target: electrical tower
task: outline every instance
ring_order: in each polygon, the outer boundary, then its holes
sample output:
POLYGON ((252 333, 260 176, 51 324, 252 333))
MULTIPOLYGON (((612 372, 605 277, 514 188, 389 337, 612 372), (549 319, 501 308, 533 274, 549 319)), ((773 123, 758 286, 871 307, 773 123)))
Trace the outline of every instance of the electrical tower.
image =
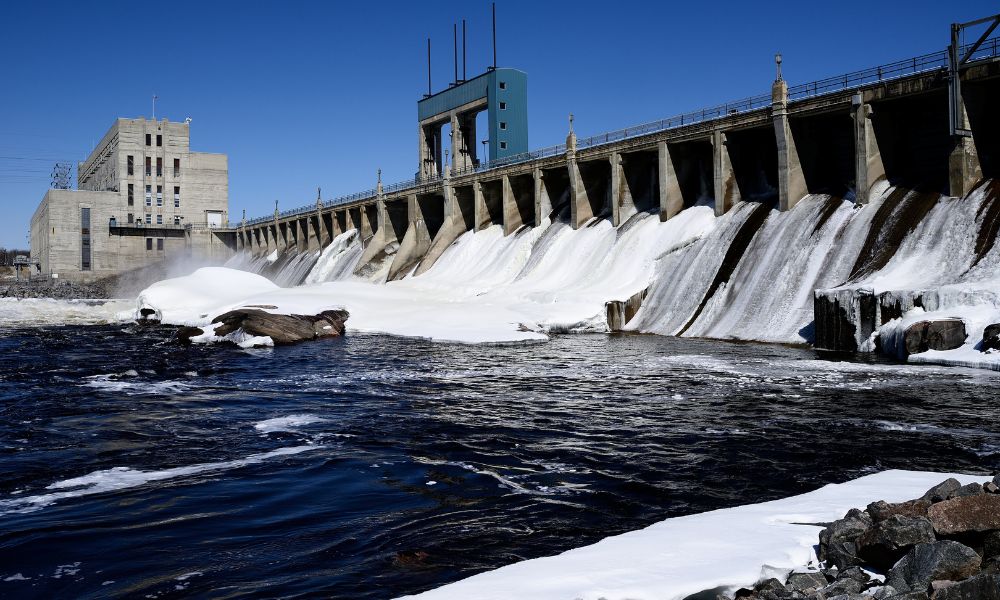
POLYGON ((70 189, 72 164, 59 162, 54 165, 51 175, 51 187, 55 189, 70 189))

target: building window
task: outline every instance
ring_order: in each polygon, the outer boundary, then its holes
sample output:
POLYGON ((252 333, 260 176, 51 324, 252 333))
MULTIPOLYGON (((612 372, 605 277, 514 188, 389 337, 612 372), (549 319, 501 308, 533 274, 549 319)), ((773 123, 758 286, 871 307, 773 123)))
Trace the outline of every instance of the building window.
POLYGON ((163 224, 162 218, 162 214, 157 214, 156 217, 156 224, 161 225, 163 224))
POLYGON ((147 133, 146 135, 145 133, 145 145, 147 146, 151 146, 151 134, 147 133))
POLYGON ((157 189, 156 197, 157 199, 157 206, 163 206, 163 197, 162 186, 158 184, 157 189))
POLYGON ((134 175, 134 155, 127 155, 127 175, 131 176, 134 175))
POLYGON ((499 84, 499 89, 504 90, 508 89, 507 88, 507 86, 506 82, 502 81, 500 81, 499 84))
POLYGON ((91 271, 91 246, 90 223, 90 208, 81 208, 81 270, 86 271, 91 271))
POLYGON ((145 223, 147 224, 151 224, 152 222, 151 214, 150 213, 146 213, 145 216, 145 223))
POLYGON ((134 185, 130 182, 127 186, 127 194, 128 206, 134 206, 134 185))
POLYGON ((146 238, 146 249, 147 251, 151 251, 153 246, 152 245, 152 238, 146 238))
POLYGON ((500 131, 501 130, 506 130, 507 128, 507 123, 502 121, 499 124, 500 131))
POLYGON ((174 158, 173 161, 173 173, 174 177, 179 177, 180 173, 180 159, 178 158, 174 158))
POLYGON ((174 225, 180 225, 181 216, 174 216, 174 225))
POLYGON ((146 156, 145 161, 145 174, 148 178, 151 174, 151 157, 146 156))
POLYGON ((503 141, 502 140, 499 144, 500 149, 507 149, 507 142, 503 141))
POLYGON ((507 105, 506 102, 500 102, 499 105, 500 110, 505 110, 507 109, 507 105))
POLYGON ((163 166, 162 161, 163 161, 162 157, 157 157, 156 162, 156 176, 158 177, 162 177, 163 173, 163 166))
POLYGON ((162 238, 158 238, 157 241, 157 251, 158 251, 162 252, 164 248, 164 241, 162 238))
POLYGON ((133 224, 134 222, 134 214, 132 213, 128 213, 127 216, 127 223, 129 224, 133 224))
POLYGON ((157 134, 156 139, 156 145, 157 147, 161 147, 162 145, 162 136, 161 134, 157 134))
POLYGON ((174 201, 174 207, 179 209, 180 203, 180 186, 174 186, 174 193, 173 197, 174 201))
POLYGON ((147 207, 151 205, 152 198, 151 185, 145 185, 145 204, 147 207))

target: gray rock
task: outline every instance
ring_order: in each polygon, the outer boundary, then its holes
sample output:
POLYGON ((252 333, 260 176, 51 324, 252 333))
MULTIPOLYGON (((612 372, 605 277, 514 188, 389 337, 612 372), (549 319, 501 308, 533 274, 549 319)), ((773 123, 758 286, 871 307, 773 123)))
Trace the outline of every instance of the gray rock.
POLYGON ((863 588, 869 584, 871 580, 870 576, 860 567, 855 566, 839 571, 834 580, 849 579, 855 580, 861 584, 863 588))
POLYGON ((984 492, 983 486, 978 483, 974 482, 961 487, 951 495, 951 498, 973 496, 985 493, 984 492))
POLYGON ((1000 493, 1000 486, 999 486, 991 481, 983 485, 983 488, 986 493, 994 493, 992 494, 1000 493))
POLYGON ((889 570, 885 583, 902 592, 927 592, 933 580, 960 580, 979 573, 982 558, 972 549, 951 539, 931 543, 919 544, 912 549, 889 570))
POLYGON ((895 597, 899 595, 899 593, 896 589, 891 586, 886 585, 881 587, 872 594, 874 600, 887 600, 895 597))
POLYGON ((814 572, 808 573, 792 573, 787 579, 785 586, 788 591, 810 592, 825 587, 828 583, 827 579, 822 573, 814 572))
POLYGON ((984 352, 988 350, 1000 350, 1000 324, 991 324, 985 328, 982 341, 980 348, 984 352))
POLYGON ((858 538, 857 545, 858 556, 878 569, 882 570, 890 568, 914 546, 918 544, 935 541, 934 527, 926 517, 910 517, 895 515, 874 525, 858 538))
POLYGON ((954 478, 950 478, 931 488, 923 495, 921 499, 933 503, 940 502, 947 499, 950 495, 962 487, 960 482, 954 478))
POLYGON ((984 574, 956 583, 956 584, 940 590, 934 596, 935 600, 1000 600, 1000 575, 994 574, 984 574))
POLYGON ((992 531, 985 536, 984 539, 983 555, 984 559, 1000 559, 1000 531, 992 531))
POLYGON ((860 582, 854 579, 848 577, 844 577, 820 589, 819 592, 822 598, 831 598, 839 595, 850 594, 860 594, 862 590, 865 586, 860 582))
POLYGON ((872 524, 871 517, 865 512, 853 508, 845 517, 832 523, 821 532, 819 538, 820 542, 818 556, 820 560, 842 569, 861 563, 857 555, 857 540, 872 524))
POLYGON ((993 530, 1000 530, 1000 495, 992 494, 980 494, 972 496, 957 497, 934 504, 928 510, 928 517, 938 535, 951 535, 972 532, 985 532, 993 530))
POLYGON ((931 504, 929 500, 918 499, 905 502, 892 504, 882 501, 875 502, 868 505, 867 511, 875 522, 883 521, 894 515, 900 515, 910 517, 925 517, 927 510, 931 504))
POLYGON ((956 318, 947 318, 918 322, 910 325, 904 333, 904 345, 906 356, 931 350, 951 350, 961 347, 968 338, 964 321, 956 318))
POLYGON ((913 592, 897 594, 893 596, 887 598, 886 600, 929 600, 928 592, 924 592, 913 592))

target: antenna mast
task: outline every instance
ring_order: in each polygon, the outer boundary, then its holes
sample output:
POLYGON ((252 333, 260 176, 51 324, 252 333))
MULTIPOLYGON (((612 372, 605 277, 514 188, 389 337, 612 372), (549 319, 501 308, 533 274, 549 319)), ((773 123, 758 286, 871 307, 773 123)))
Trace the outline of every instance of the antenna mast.
POLYGON ((495 1, 492 4, 492 21, 493 43, 493 63, 492 70, 496 70, 497 66, 496 37, 496 18, 495 1))
POLYGON ((458 81, 458 63, 457 40, 457 22, 453 26, 453 33, 454 55, 454 85, 457 85, 458 81))
POLYGON ((428 97, 432 95, 431 74, 431 39, 427 37, 427 80, 428 86, 427 95, 428 97))
POLYGON ((462 79, 463 83, 466 79, 466 19, 463 18, 463 51, 462 56, 463 60, 462 79))
POLYGON ((155 93, 152 97, 152 120, 156 121, 155 113, 155 109, 156 101, 158 97, 155 93))

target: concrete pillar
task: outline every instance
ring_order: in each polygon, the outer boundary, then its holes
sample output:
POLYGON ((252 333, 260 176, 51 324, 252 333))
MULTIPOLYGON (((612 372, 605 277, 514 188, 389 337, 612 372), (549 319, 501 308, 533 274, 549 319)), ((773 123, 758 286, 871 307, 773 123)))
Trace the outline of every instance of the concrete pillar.
POLYGON ((776 136, 778 159, 779 206, 781 211, 789 210, 808 193, 806 183, 790 126, 787 108, 788 97, 787 90, 787 85, 783 79, 777 79, 772 86, 772 115, 776 136))
POLYGON ((855 159, 855 200, 857 204, 867 204, 870 200, 870 195, 872 187, 877 181, 885 177, 885 169, 881 156, 871 119, 873 112, 871 105, 862 102, 860 94, 856 98, 852 113, 854 133, 855 159))
POLYGON ((535 222, 536 226, 540 225, 544 219, 549 217, 552 211, 551 200, 544 182, 543 174, 541 169, 533 169, 535 213, 535 222))
POLYGON ((362 240, 370 238, 374 231, 370 221, 368 213, 363 204, 359 207, 360 213, 360 218, 361 224, 359 234, 362 240))
MULTIPOLYGON (((976 147, 971 133, 966 133, 953 136, 954 145, 949 157, 949 195, 956 197, 963 197, 968 194, 983 177, 981 165, 976 147)), ((971 127, 963 98, 959 97, 957 104, 961 128, 967 132, 971 131, 971 127)))
POLYGON ((476 148, 475 129, 475 118, 465 114, 460 114, 453 112, 450 117, 451 133, 452 131, 451 141, 452 171, 460 172, 474 165, 476 148))
POLYGON ((683 208, 683 197, 675 170, 669 147, 666 142, 659 142, 658 147, 658 176, 660 220, 665 221, 679 213, 683 208))
POLYGON ((610 158, 611 170, 611 190, 612 222, 616 228, 636 213, 634 202, 624 171, 623 158, 618 152, 613 152, 610 158))
POLYGON ((715 209, 716 216, 723 216, 734 204, 740 200, 740 192, 736 181, 727 147, 727 138, 725 133, 720 130, 715 130, 712 135, 713 157, 713 174, 715 209))
POLYGON ((490 218, 486 204, 482 186, 483 184, 476 179, 472 184, 474 195, 474 231, 479 231, 489 226, 490 222, 490 218))
POLYGON ((424 125, 418 125, 419 163, 418 173, 421 179, 436 177, 441 171, 442 166, 441 162, 442 156, 441 124, 424 125))
POLYGON ((567 159, 567 165, 569 176, 569 182, 571 201, 571 225, 573 229, 577 229, 589 220, 594 217, 593 211, 590 203, 586 187, 583 181, 579 166, 574 156, 567 159))
POLYGON ((524 225, 518 206, 508 175, 503 175, 502 180, 502 197, 503 219, 503 227, 505 236, 509 235, 524 225))

